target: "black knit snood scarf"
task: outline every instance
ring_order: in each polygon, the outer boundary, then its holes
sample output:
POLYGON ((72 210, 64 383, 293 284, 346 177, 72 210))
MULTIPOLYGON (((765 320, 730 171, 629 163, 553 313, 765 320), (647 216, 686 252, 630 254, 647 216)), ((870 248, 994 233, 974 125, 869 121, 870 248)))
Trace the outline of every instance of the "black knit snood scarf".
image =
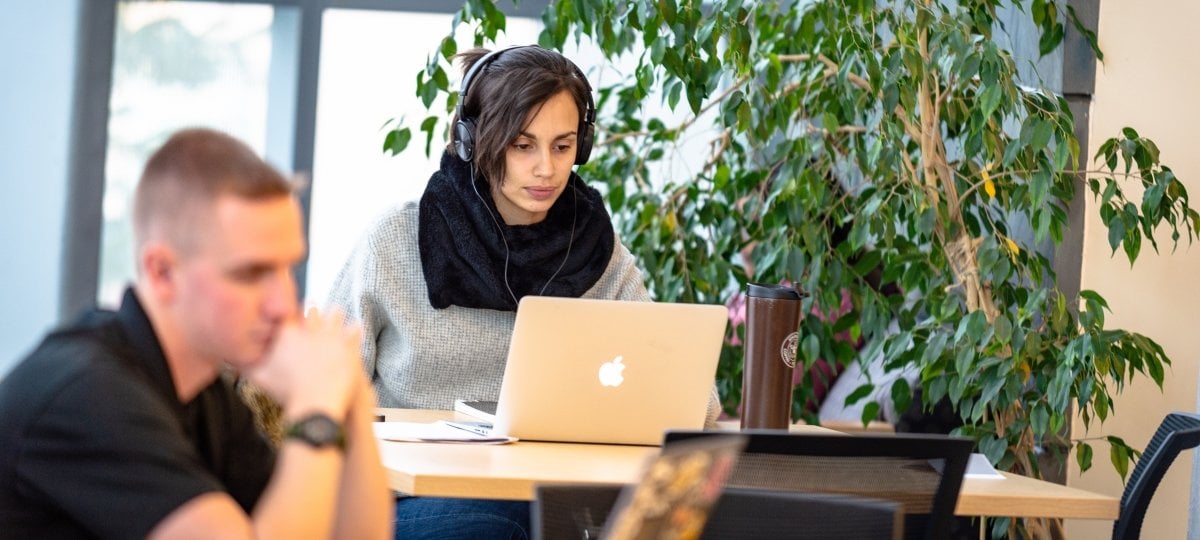
POLYGON ((598 281, 609 263, 614 247, 612 223, 599 193, 572 172, 567 187, 552 206, 544 220, 536 224, 508 226, 499 216, 486 181, 476 174, 476 190, 471 187, 470 165, 449 153, 444 153, 439 170, 433 174, 420 201, 418 240, 421 260, 431 305, 439 310, 454 305, 515 312, 514 295, 517 300, 527 295, 580 297, 598 281), (507 284, 505 280, 506 238, 508 247, 507 284))

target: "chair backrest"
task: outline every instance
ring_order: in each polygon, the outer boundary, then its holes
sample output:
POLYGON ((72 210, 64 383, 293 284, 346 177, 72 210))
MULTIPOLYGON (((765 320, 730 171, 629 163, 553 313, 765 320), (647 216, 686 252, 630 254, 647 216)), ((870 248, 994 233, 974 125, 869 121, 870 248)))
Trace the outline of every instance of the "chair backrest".
MULTIPOLYGON (((722 493, 705 524, 700 538, 714 540, 752 538, 761 538, 805 540, 830 539, 895 540, 902 537, 904 515, 896 502, 843 495, 730 488, 722 493)), ((533 538, 538 539, 596 539, 604 533, 604 525, 624 486, 620 485, 542 485, 535 488, 536 495, 532 510, 533 538)))
POLYGON ((600 537, 605 523, 623 488, 623 484, 603 485, 552 484, 535 486, 535 495, 531 510, 531 522, 533 538, 550 540, 565 539, 592 539, 600 537))
POLYGON ((737 488, 725 488, 704 528, 701 538, 715 540, 757 538, 808 540, 838 539, 871 540, 900 540, 904 531, 904 515, 899 504, 893 501, 853 496, 821 493, 786 492, 737 488))
POLYGON ((1176 412, 1168 414, 1156 431, 1135 467, 1123 492, 1118 520, 1114 524, 1113 539, 1138 539, 1146 511, 1155 491, 1166 472, 1181 451, 1200 446, 1200 415, 1190 413, 1176 412))
MULTIPOLYGON (((900 434, 894 435, 822 435, 760 430, 741 431, 749 439, 726 483, 727 487, 842 494, 889 500, 899 503, 905 516, 905 538, 949 538, 954 528, 954 511, 973 444, 972 439, 937 435, 900 434)), ((697 437, 711 436, 715 431, 669 431, 664 442, 664 451, 672 444, 697 437)))

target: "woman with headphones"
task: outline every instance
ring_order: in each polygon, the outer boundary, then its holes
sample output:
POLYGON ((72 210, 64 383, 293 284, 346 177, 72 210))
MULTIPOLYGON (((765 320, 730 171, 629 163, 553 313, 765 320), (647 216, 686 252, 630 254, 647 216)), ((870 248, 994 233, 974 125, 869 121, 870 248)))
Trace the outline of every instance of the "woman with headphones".
MULTIPOLYGON (((456 399, 497 400, 518 301, 527 295, 650 301, 632 254, 618 241, 600 194, 571 170, 588 160, 593 141, 595 108, 588 82, 579 68, 561 54, 534 45, 491 51, 477 49, 457 55, 466 71, 462 82, 450 142, 419 203, 402 204, 377 221, 340 271, 330 300, 363 326, 363 359, 382 407, 452 409, 456 399)), ((527 534, 529 503, 412 497, 398 500, 396 537, 522 538, 527 534)), ((717 407, 710 405, 709 421, 716 418, 717 407)))

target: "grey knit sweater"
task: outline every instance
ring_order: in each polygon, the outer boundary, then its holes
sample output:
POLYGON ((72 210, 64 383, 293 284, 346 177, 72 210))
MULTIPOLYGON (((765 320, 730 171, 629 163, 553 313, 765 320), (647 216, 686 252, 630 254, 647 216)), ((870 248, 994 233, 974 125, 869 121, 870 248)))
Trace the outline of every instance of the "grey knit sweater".
MULTIPOLYGON (((362 354, 364 367, 373 384, 381 407, 451 409, 455 399, 496 400, 499 394, 515 313, 455 306, 440 310, 430 306, 418 248, 418 204, 413 201, 394 208, 381 217, 355 248, 337 278, 331 292, 329 305, 344 310, 348 319, 362 324, 363 336, 362 354)), ((596 284, 583 295, 587 298, 650 301, 631 253, 618 240, 607 268, 596 284)), ((713 424, 719 412, 715 388, 708 407, 707 424, 713 424)))

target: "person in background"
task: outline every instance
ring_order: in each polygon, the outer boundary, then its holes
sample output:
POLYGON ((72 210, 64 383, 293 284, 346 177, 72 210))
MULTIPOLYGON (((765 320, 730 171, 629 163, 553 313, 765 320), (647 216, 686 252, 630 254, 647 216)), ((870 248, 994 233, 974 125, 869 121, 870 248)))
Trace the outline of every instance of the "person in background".
POLYGON ((375 397, 358 364, 359 331, 343 324, 341 315, 299 314, 292 268, 305 254, 300 211, 291 183, 233 137, 206 129, 188 129, 175 134, 149 159, 137 189, 134 207, 137 277, 117 311, 93 310, 49 336, 0 383, 0 532, 15 538, 390 538, 392 503, 371 428, 375 397), (289 428, 278 453, 255 427, 252 414, 221 373, 227 368, 249 379, 280 403, 289 428))
MULTIPOLYGON (((589 84, 581 70, 561 54, 534 45, 491 51, 476 49, 457 55, 465 71, 448 147, 419 202, 400 205, 382 216, 359 243, 338 275, 329 300, 364 328, 363 364, 378 394, 380 407, 452 409, 455 400, 497 400, 518 301, 528 295, 650 301, 641 273, 629 251, 618 240, 600 194, 571 170, 574 165, 585 163, 591 151, 596 113, 589 84)), ((525 538, 528 534, 529 504, 522 502, 404 497, 397 501, 396 537, 525 538)), ((707 415, 711 424, 719 413, 715 391, 707 415)))

